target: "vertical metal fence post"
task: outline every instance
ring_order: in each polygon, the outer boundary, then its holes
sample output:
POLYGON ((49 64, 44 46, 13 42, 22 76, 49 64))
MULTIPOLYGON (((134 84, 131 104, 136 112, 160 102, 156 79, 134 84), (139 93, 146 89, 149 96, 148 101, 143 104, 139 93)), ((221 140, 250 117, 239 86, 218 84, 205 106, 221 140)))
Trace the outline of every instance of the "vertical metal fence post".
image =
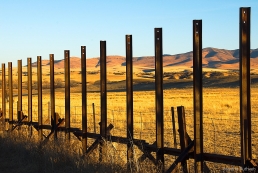
POLYGON ((13 83, 12 74, 13 76, 12 71, 12 62, 8 62, 8 83, 9 87, 8 85, 9 91, 9 130, 12 130, 13 122, 13 83))
POLYGON ((171 107, 172 121, 172 127, 174 142, 174 148, 177 148, 176 135, 175 121, 174 107, 171 107))
POLYGON ((38 132, 39 140, 42 140, 43 135, 42 130, 42 111, 43 113, 42 106, 42 65, 41 56, 37 56, 37 79, 38 85, 37 83, 38 87, 38 129, 39 127, 38 132))
POLYGON ((16 108, 17 118, 18 120, 18 114, 19 104, 17 100, 16 104, 16 108))
POLYGON ((156 28, 154 29, 155 39, 155 94, 156 102, 155 100, 156 106, 156 137, 157 147, 157 151, 156 156, 157 154, 157 163, 161 163, 162 165, 162 169, 164 169, 164 124, 163 101, 163 54, 162 35, 162 28, 156 28))
MULTIPOLYGON (((178 122, 179 128, 180 140, 181 152, 183 152, 188 145, 188 141, 187 136, 186 128, 185 111, 183 106, 179 106, 177 107, 178 117, 178 122)), ((181 164, 183 168, 183 172, 187 172, 187 163, 188 157, 186 157, 182 162, 181 160, 181 164)))
POLYGON ((87 87, 86 70, 86 46, 81 46, 81 72, 82 90, 82 134, 83 132, 82 140, 83 152, 86 153, 87 149, 87 87))
MULTIPOLYGON (((64 50, 64 57, 65 63, 64 65, 65 71, 64 75, 65 73, 65 138, 69 140, 70 140, 71 136, 70 137, 71 120, 71 106, 70 104, 71 100, 70 87, 71 89, 70 80, 70 50, 64 50)), ((76 116, 76 111, 75 114, 76 116)))
POLYGON ((18 60, 18 112, 17 116, 18 116, 17 118, 19 122, 22 118, 22 60, 18 60))
POLYGON ((31 58, 27 58, 27 81, 28 97, 28 114, 29 128, 28 126, 29 132, 29 136, 32 136, 32 125, 31 127, 32 119, 32 73, 31 58))
POLYGON ((133 144, 132 142, 134 138, 133 129, 133 76, 132 57, 133 57, 132 52, 132 35, 127 35, 125 36, 126 52, 126 89, 127 115, 127 137, 128 141, 127 148, 127 158, 128 162, 132 162, 133 160, 133 144))
POLYGON ((5 65, 6 64, 2 63, 2 120, 3 128, 5 131, 5 126, 6 110, 6 80, 5 69, 5 65))
POLYGON ((51 117, 52 119, 51 114, 51 102, 49 100, 48 105, 48 119, 50 122, 51 125, 51 117))
POLYGON ((94 129, 94 133, 96 133, 96 122, 95 111, 95 107, 94 103, 92 103, 93 115, 93 121, 94 129))
MULTIPOLYGON (((64 50, 65 67, 65 120, 66 134, 66 138, 70 140, 70 116, 71 112, 70 101, 70 51, 68 50, 64 50)), ((76 115, 76 112, 75 113, 76 115)))
POLYGON ((100 41, 100 75, 100 79, 101 103, 101 129, 100 133, 102 137, 106 138, 106 134, 107 120, 107 89, 106 85, 107 79, 106 72, 107 74, 106 65, 106 41, 100 41))
MULTIPOLYGON (((101 114, 100 131, 100 135, 104 138, 108 137, 107 136, 107 89, 106 85, 107 79, 106 72, 107 74, 106 63, 106 41, 100 41, 100 83, 101 101, 101 114)), ((100 154, 99 161, 102 161, 103 155, 106 151, 102 141, 100 149, 100 154)))
POLYGON ((195 172, 203 172, 203 102, 202 81, 202 20, 193 20, 193 79, 194 101, 193 99, 194 105, 194 150, 195 168, 195 172))
POLYGON ((56 141, 57 137, 57 132, 56 128, 57 122, 57 117, 55 113, 55 88, 54 71, 54 54, 50 54, 49 56, 50 60, 50 90, 51 106, 51 121, 52 129, 54 132, 54 138, 56 141))
POLYGON ((240 48, 239 48, 240 70, 240 118, 241 138, 241 163, 243 167, 246 163, 247 159, 252 159, 251 130, 251 110, 250 87, 250 13, 251 9, 252 8, 249 7, 245 8, 240 8, 240 28, 239 35, 240 33, 239 39, 240 37, 239 44, 240 48))

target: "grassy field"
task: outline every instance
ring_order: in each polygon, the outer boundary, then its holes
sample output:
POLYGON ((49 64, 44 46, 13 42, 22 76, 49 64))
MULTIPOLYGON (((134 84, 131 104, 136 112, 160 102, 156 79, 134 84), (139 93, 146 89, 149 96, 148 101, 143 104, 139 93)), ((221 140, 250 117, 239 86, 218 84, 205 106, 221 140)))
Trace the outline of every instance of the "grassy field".
MULTIPOLYGON (((218 77, 204 78, 203 99, 203 106, 204 148, 204 152, 235 156, 240 156, 240 118, 238 77, 234 75, 232 76, 223 75, 218 77)), ((145 75, 134 74, 134 138, 145 140, 149 143, 155 142, 155 100, 154 81, 153 77, 146 77, 145 75)), ((193 140, 193 92, 191 75, 187 78, 181 79, 175 79, 170 77, 164 78, 164 127, 165 147, 174 147, 172 130, 171 107, 184 106, 186 114, 186 127, 189 135, 193 140)), ((108 110, 107 114, 108 118, 108 124, 111 123, 115 126, 110 135, 126 137, 126 106, 125 75, 116 75, 110 72, 108 76, 108 110)), ((92 74, 87 76, 88 88, 89 92, 87 94, 88 132, 94 132, 92 102, 95 106, 95 122, 96 132, 99 133, 100 111, 99 74, 92 74)), ((71 88, 71 126, 81 128, 81 92, 80 75, 78 71, 71 72, 71 80, 77 84, 71 88)), ((252 134, 253 158, 257 158, 258 154, 258 105, 257 107, 258 97, 257 76, 252 74, 251 106, 252 104, 252 134)), ((49 105, 50 99, 50 95, 49 90, 46 86, 43 91, 43 122, 49 125, 50 113, 49 105)), ((64 117, 64 87, 56 88, 55 99, 56 106, 55 109, 61 117, 64 117)), ((121 161, 120 166, 126 164, 126 146, 115 143, 112 143, 112 147, 115 148, 114 152, 118 160, 121 161)), ((27 104, 26 75, 23 78, 23 112, 27 115, 27 104)), ((37 89, 33 90, 33 121, 37 122, 37 89)), ((175 158, 171 156, 166 156, 166 166, 170 166, 175 158)), ((217 170, 221 168, 221 164, 215 164, 207 163, 210 168, 217 170)), ((44 71, 43 81, 48 82, 49 78, 48 71, 44 71)), ((63 85, 64 80, 63 75, 60 70, 59 74, 55 74, 56 78, 60 78, 63 85)), ((16 108, 17 94, 17 89, 14 89, 14 108, 16 108)), ((180 148, 179 141, 179 136, 177 133, 177 147, 180 148)), ((75 139, 76 147, 80 149, 80 145, 75 139)), ((176 129, 178 129, 177 118, 176 119, 176 129)), ((6 117, 8 118, 8 103, 6 117)), ((16 117, 16 112, 14 109, 14 117, 16 117)), ((89 145, 94 141, 89 140, 89 145)), ((34 76, 33 80, 37 80, 34 76)))
MULTIPOLYGON (((204 152, 227 155, 240 156, 240 128, 239 105, 239 88, 204 88, 203 92, 204 106, 203 104, 204 118, 204 152)), ((145 140, 151 144, 155 141, 155 91, 136 91, 134 94, 134 138, 145 140)), ((171 113, 170 110, 172 106, 176 109, 176 106, 184 106, 186 113, 186 123, 187 131, 193 140, 193 97, 192 88, 186 88, 184 89, 172 89, 164 90, 164 119, 165 147, 174 147, 173 141, 171 113)), ((126 92, 108 92, 108 122, 113 124, 114 128, 111 132, 112 135, 126 137, 126 92)), ((92 108, 92 103, 95 103, 96 123, 95 125, 97 134, 99 130, 98 122, 100 122, 100 94, 97 92, 91 92, 87 94, 87 100, 88 104, 87 108, 88 112, 88 132, 94 132, 92 108)), ((258 145, 257 141, 258 135, 258 106, 255 104, 258 100, 258 88, 252 88, 252 132, 253 157, 257 159, 258 151, 258 145)), ((81 93, 71 93, 71 126, 81 128, 81 93)), ((50 99, 49 93, 43 94, 43 122, 48 125, 50 116, 48 106, 50 99)), ((64 117, 64 92, 56 92, 56 105, 55 110, 59 113, 61 117, 64 117)), ((125 164, 126 161, 126 146, 114 143, 113 143, 125 164)), ((33 95, 33 120, 37 122, 37 96, 33 95)), ((23 96, 23 110, 26 115, 27 113, 27 96, 23 96)), ((174 160, 168 156, 167 164, 171 163, 174 160)), ((177 133, 177 147, 180 148, 179 141, 179 136, 177 133)), ((177 118, 176 119, 176 129, 178 129, 177 118)), ((89 145, 94 141, 89 140, 89 145)))

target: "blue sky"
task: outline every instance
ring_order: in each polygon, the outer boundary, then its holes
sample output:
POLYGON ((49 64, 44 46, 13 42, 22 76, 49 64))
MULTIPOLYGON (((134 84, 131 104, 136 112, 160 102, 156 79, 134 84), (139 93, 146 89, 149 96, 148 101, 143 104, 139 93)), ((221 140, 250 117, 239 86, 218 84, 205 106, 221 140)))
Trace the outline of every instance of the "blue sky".
POLYGON ((154 55, 154 27, 163 27, 163 54, 177 54, 192 51, 192 21, 195 19, 201 19, 203 24, 203 48, 208 47, 220 48, 233 50, 239 48, 239 7, 251 7, 251 48, 258 48, 258 0, 222 0, 212 1, 198 0, 194 1, 186 0, 179 1, 173 0, 152 1, 148 0, 71 0, 68 1, 64 0, 1 0, 0 13, 0 19, 1 23, 0 32, 0 55, 1 63, 13 62, 16 67, 18 59, 22 59, 25 66, 27 62, 27 57, 32 57, 32 62, 36 61, 36 56, 42 56, 43 59, 49 59, 49 54, 54 53, 56 60, 63 59, 64 50, 70 50, 70 56, 80 56, 80 46, 86 46, 87 52, 87 58, 98 57, 99 55, 100 40, 106 40, 107 48, 107 55, 120 55, 125 56, 125 34, 132 34, 133 38, 133 56, 147 56, 154 55))

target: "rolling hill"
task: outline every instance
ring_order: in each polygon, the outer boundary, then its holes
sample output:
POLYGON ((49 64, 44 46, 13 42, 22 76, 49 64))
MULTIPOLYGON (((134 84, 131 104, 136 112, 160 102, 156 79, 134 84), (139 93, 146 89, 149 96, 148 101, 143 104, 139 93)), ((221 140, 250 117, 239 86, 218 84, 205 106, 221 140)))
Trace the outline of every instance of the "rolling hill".
MULTIPOLYGON (((202 53, 203 59, 203 67, 206 68, 225 69, 223 70, 230 69, 239 69, 239 49, 233 50, 229 50, 214 48, 208 47, 210 48, 204 48, 202 53)), ((169 67, 179 67, 189 69, 187 68, 192 68, 193 60, 192 52, 188 52, 180 54, 172 55, 167 55, 167 54, 163 56, 163 64, 164 68, 169 67)), ((144 56, 140 57, 133 57, 133 66, 144 69, 150 69, 155 67, 155 61, 154 56, 144 56)), ((107 67, 119 71, 119 67, 123 67, 126 65, 126 61, 125 57, 117 55, 107 56, 107 67)), ((251 68, 253 69, 258 68, 258 48, 256 49, 252 49, 250 53, 251 53, 251 68)), ((99 58, 88 58, 86 64, 87 62, 87 68, 97 69, 99 64, 99 58)), ((79 57, 71 57, 70 61, 70 65, 72 69, 80 68, 81 64, 79 57)), ((64 68, 64 60, 55 60, 55 68, 64 68)), ((49 60, 43 60, 41 65, 48 66, 49 64, 49 60)), ((32 65, 35 67, 37 65, 35 61, 32 65)))

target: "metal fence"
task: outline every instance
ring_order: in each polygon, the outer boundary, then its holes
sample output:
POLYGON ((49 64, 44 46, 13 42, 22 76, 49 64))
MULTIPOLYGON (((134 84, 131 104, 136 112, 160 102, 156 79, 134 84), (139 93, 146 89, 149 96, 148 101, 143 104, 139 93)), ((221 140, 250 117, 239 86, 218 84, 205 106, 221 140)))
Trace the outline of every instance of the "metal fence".
POLYGON ((119 156, 129 163, 137 152, 139 162, 148 161, 161 168, 162 172, 171 172, 175 170, 180 162, 185 173, 190 166, 195 172, 202 172, 211 167, 211 163, 239 166, 243 168, 256 166, 253 157, 257 152, 257 114, 251 113, 250 82, 250 8, 240 8, 240 112, 231 116, 219 118, 211 115, 204 116, 202 81, 202 20, 193 20, 193 110, 186 110, 181 106, 174 111, 170 109, 164 110, 163 95, 163 75, 162 28, 154 28, 155 48, 155 109, 151 111, 141 112, 133 110, 133 92, 132 35, 125 35, 126 55, 126 110, 108 109, 107 101, 106 41, 100 41, 100 105, 88 105, 87 100, 86 71, 86 46, 81 46, 81 76, 82 82, 81 97, 81 106, 71 106, 70 97, 70 50, 64 50, 65 68, 65 91, 64 106, 56 105, 54 73, 54 55, 50 54, 50 103, 43 103, 42 82, 42 63, 41 56, 37 56, 37 102, 36 109, 32 102, 32 81, 31 58, 28 58, 27 67, 27 87, 23 89, 22 80, 22 62, 18 59, 18 76, 17 91, 13 88, 12 71, 12 63, 8 63, 8 93, 6 93, 6 83, 5 64, 2 64, 2 108, 1 112, 2 124, 9 124, 9 130, 13 130, 17 127, 24 125, 32 126, 37 130, 39 139, 45 142, 51 137, 58 139, 62 130, 64 139, 71 139, 71 136, 79 139, 82 143, 83 154, 89 157, 93 151, 100 145, 99 161, 103 161, 105 150, 104 143, 107 141, 117 143, 114 152, 118 152, 119 145, 126 145, 127 147, 121 147, 119 156), (23 90, 28 90, 28 100, 27 105, 23 103, 23 90), (13 101, 14 89, 18 95, 17 103, 13 101), (153 116, 153 119, 143 121, 141 117, 153 116), (6 102, 7 94, 9 98, 9 107, 8 111, 6 102), (228 128, 230 123, 234 128, 228 128), (176 111, 178 116, 174 115, 176 111))

